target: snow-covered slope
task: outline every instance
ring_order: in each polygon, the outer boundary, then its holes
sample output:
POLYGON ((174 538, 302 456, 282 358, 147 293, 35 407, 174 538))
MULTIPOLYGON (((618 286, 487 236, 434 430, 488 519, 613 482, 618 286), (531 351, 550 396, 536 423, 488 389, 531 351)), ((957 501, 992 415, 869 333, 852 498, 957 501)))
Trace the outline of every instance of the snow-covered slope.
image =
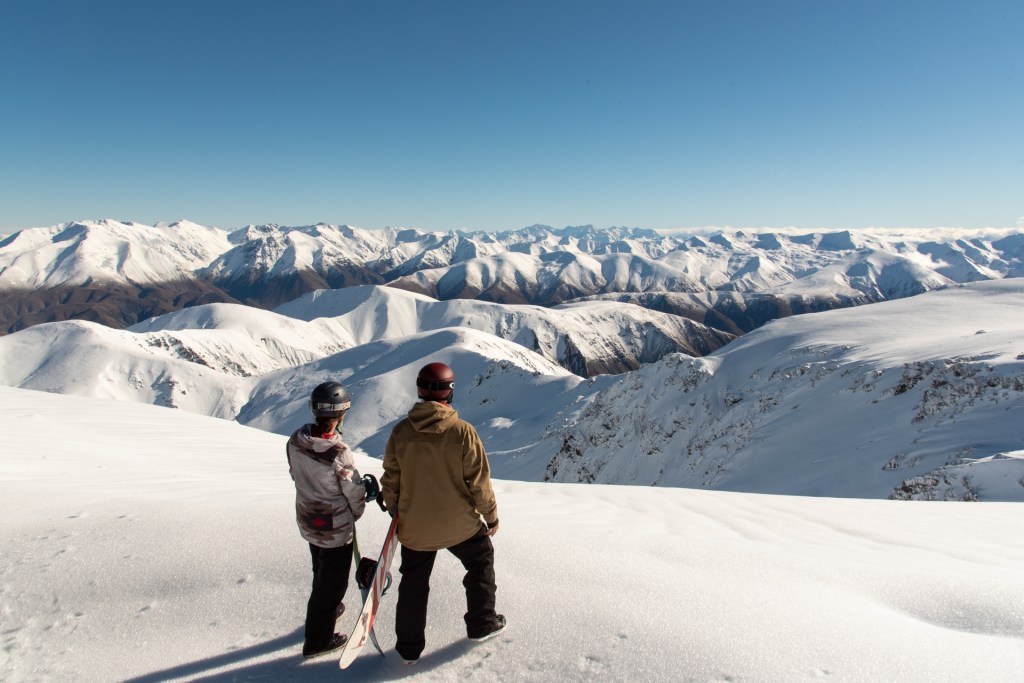
POLYGON ((197 272, 197 276, 220 287, 236 299, 245 303, 268 307, 283 303, 312 290, 382 282, 383 278, 374 270, 374 263, 388 247, 388 233, 362 230, 348 226, 319 225, 292 229, 283 229, 275 225, 263 226, 249 226, 230 235, 230 241, 234 246, 197 272))
POLYGON ((651 310, 671 313, 738 336, 757 328, 769 321, 794 315, 837 309, 873 303, 865 294, 851 291, 844 293, 834 291, 829 287, 813 288, 813 277, 803 281, 807 288, 799 293, 791 294, 776 291, 754 292, 715 291, 693 293, 654 292, 642 293, 616 293, 581 298, 576 301, 617 301, 634 304, 651 310))
POLYGON ((700 291, 704 287, 673 267, 633 254, 607 254, 595 255, 562 251, 536 255, 515 253, 477 258, 445 267, 421 271, 395 280, 393 286, 423 293, 442 299, 473 298, 510 303, 536 303, 548 305, 598 293, 629 291, 700 291))
POLYGON ((615 293, 728 291, 840 297, 878 301, 914 295, 956 282, 966 282, 1003 277, 1020 271, 1022 252, 1014 237, 915 243, 862 232, 796 234, 732 231, 668 243, 661 237, 635 231, 630 241, 590 243, 578 238, 560 240, 557 247, 539 238, 545 249, 525 249, 512 257, 488 255, 399 278, 391 284, 440 298, 475 297, 491 300, 553 304, 580 297, 615 293))
POLYGON ((38 288, 89 284, 95 281, 132 285, 159 284, 192 279, 194 272, 231 247, 226 232, 184 221, 154 226, 105 220, 67 223, 52 227, 23 230, 0 242, 0 278, 4 290, 18 289, 33 290, 38 288))
POLYGON ((438 301, 429 297, 391 288, 370 286, 317 291, 274 309, 279 313, 304 320, 330 319, 351 331, 354 345, 448 327, 465 327, 488 332, 521 345, 582 376, 621 372, 654 361, 671 352, 681 352, 696 356, 705 355, 727 343, 734 337, 676 315, 664 314, 624 303, 594 302, 553 307, 504 305, 472 300, 438 301))
POLYGON ((67 223, 52 227, 23 230, 0 241, 0 335, 42 323, 72 319, 99 322, 112 326, 122 327, 148 317, 199 304, 234 300, 215 285, 195 276, 195 272, 231 246, 225 232, 184 221, 154 226, 106 220, 67 223))
MULTIPOLYGON (((508 482, 495 481, 502 525, 495 541, 499 608, 511 625, 500 638, 478 645, 464 639, 462 570, 449 554, 439 554, 432 581, 426 652, 411 671, 393 651, 394 595, 384 597, 376 630, 387 657, 365 651, 344 674, 344 680, 629 681, 975 681, 1015 683, 1024 667, 1024 553, 1018 504, 965 504, 822 499, 696 491, 508 482)), ((302 623, 309 584, 309 554, 294 525, 293 491, 283 456, 284 437, 166 408, 0 388, 0 497, 4 502, 0 560, 3 636, 0 677, 9 683, 64 681, 313 681, 339 678, 334 658, 301 662, 302 623)), ((361 545, 380 543, 389 518, 371 506, 357 525, 361 545)), ((339 631, 352 628, 359 592, 350 585, 339 631)), ((379 462, 357 453, 360 471, 380 474, 379 462)))
POLYGON ((129 328, 125 336, 140 335, 146 337, 148 345, 182 349, 180 357, 245 376, 261 374, 284 367, 297 366, 357 345, 352 333, 343 323, 327 319, 307 321, 260 309, 234 304, 211 304, 186 309, 147 320, 129 328))
MULTIPOLYGON (((633 372, 583 380, 523 343, 517 330, 538 330, 587 311, 589 304, 548 311, 530 307, 495 318, 504 307, 476 302, 439 302, 382 288, 359 288, 313 296, 294 304, 294 315, 337 314, 308 320, 229 305, 194 307, 122 332, 82 321, 42 325, 0 339, 0 384, 173 406, 284 433, 303 415, 309 390, 322 380, 335 379, 350 385, 356 400, 345 430, 354 443, 379 456, 388 427, 412 405, 415 372, 425 363, 440 359, 457 369, 457 406, 485 437, 497 474, 522 479, 658 485, 831 496, 1024 500, 1021 412, 1024 407, 1024 280, 1012 279, 958 286, 909 299, 774 321, 700 360, 675 353, 633 372), (498 330, 521 342, 498 338, 498 330)), ((594 340, 601 332, 600 318, 580 318, 561 335, 594 340)))
MULTIPOLYGON (((44 391, 156 404, 232 420, 287 434, 307 414, 306 401, 313 386, 329 379, 346 382, 356 399, 346 428, 354 443, 365 441, 376 455, 383 451, 382 433, 415 402, 415 374, 427 362, 445 360, 459 369, 459 395, 481 407, 475 413, 481 433, 492 440, 492 446, 513 451, 526 435, 538 432, 562 406, 577 401, 576 385, 594 386, 527 347, 469 327, 445 327, 421 333, 404 334, 415 327, 415 317, 387 328, 373 319, 374 311, 402 317, 402 306, 378 307, 355 305, 366 313, 307 321, 237 305, 214 305, 193 308, 155 319, 126 331, 80 321, 44 324, 0 338, 0 384, 44 391), (358 344, 368 329, 378 329, 381 340, 358 344)), ((411 297, 405 293, 387 290, 385 299, 396 304, 411 297)), ((374 295, 374 288, 357 288, 348 294, 374 295)))
MULTIPOLYGON (((235 417, 248 396, 245 368, 238 363, 237 349, 229 348, 224 338, 208 339, 208 343, 200 345, 198 332, 180 338, 162 334, 134 334, 83 321, 66 321, 40 325, 0 338, 0 384, 56 393, 154 404, 227 419, 235 417)), ((253 355, 242 362, 252 363, 253 355)))
POLYGON ((347 439, 374 455, 381 457, 391 426, 416 403, 415 375, 426 362, 445 362, 456 370, 457 406, 465 407, 489 449, 513 451, 540 431, 557 414, 580 399, 579 387, 603 386, 612 380, 586 381, 525 348, 483 332, 465 328, 448 328, 363 345, 298 368, 279 371, 257 378, 249 402, 239 411, 238 422, 282 434, 290 432, 296 423, 308 419, 307 398, 312 387, 328 379, 343 382, 354 397, 344 428, 347 439))
POLYGON ((675 351, 701 356, 727 343, 733 337, 677 316, 659 313, 628 304, 604 302, 570 305, 558 310, 529 306, 510 306, 471 301, 442 302, 378 285, 315 292, 272 312, 233 304, 213 304, 193 307, 148 320, 121 331, 75 321, 36 326, 0 339, 0 350, 7 350, 0 360, 0 382, 44 390, 64 383, 38 367, 51 363, 50 356, 75 358, 82 355, 77 345, 108 344, 112 351, 125 345, 153 357, 187 361, 233 375, 245 377, 298 366, 362 344, 413 335, 419 332, 459 326, 488 332, 518 344, 582 376, 635 369, 675 351), (94 331, 92 336, 80 334, 85 328, 94 331))
POLYGON ((1016 279, 953 287, 911 299, 774 321, 704 359, 671 357, 626 376, 596 396, 574 424, 552 434, 530 449, 538 460, 555 450, 545 473, 549 480, 651 484, 810 495, 1024 501, 1024 281, 1016 279))

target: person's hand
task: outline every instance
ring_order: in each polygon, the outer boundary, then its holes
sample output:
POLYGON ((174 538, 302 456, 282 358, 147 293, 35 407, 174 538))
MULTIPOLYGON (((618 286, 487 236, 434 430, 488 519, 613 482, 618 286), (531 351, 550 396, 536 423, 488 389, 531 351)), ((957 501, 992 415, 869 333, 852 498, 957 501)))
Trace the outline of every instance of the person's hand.
POLYGON ((493 536, 497 533, 500 523, 499 521, 496 521, 493 526, 488 525, 485 535, 489 537, 493 536))
POLYGON ((380 494, 380 488, 378 480, 371 474, 367 474, 362 477, 361 482, 365 490, 365 495, 364 500, 369 501, 376 500, 380 494))

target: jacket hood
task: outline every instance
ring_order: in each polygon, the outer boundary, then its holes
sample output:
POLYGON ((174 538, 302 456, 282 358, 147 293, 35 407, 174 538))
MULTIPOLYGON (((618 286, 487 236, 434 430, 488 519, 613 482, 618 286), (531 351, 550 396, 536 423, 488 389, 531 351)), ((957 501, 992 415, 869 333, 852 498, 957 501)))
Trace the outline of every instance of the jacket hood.
POLYGON ((446 404, 432 401, 423 401, 415 405, 410 411, 408 415, 411 424, 416 431, 428 433, 443 433, 458 422, 458 412, 446 404))
POLYGON ((295 440, 299 447, 306 450, 310 450, 318 454, 326 452, 339 446, 345 446, 340 435, 340 428, 337 432, 325 437, 317 437, 312 435, 312 431, 315 426, 314 424, 306 424, 299 429, 294 435, 295 440))
POLYGON ((351 472, 355 471, 355 465, 353 455, 347 444, 342 441, 340 434, 336 432, 328 437, 317 437, 312 435, 313 424, 307 424, 292 434, 288 443, 295 446, 297 452, 325 464, 332 465, 339 476, 348 477, 351 472))

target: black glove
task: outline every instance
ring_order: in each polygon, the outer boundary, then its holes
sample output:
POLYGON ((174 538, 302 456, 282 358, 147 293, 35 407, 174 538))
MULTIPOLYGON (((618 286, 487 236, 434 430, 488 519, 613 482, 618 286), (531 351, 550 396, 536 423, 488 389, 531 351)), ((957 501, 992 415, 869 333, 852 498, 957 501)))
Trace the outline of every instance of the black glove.
POLYGON ((362 483, 365 489, 365 501, 371 501, 377 499, 380 494, 380 487, 376 478, 372 474, 367 474, 362 477, 362 483))

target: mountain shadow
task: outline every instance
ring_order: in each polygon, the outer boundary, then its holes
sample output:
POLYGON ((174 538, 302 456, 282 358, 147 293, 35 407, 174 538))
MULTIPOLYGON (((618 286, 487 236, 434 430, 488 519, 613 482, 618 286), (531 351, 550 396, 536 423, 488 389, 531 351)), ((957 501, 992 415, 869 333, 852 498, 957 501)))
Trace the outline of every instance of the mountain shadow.
POLYGON ((141 285, 91 282, 79 285, 36 290, 17 289, 0 292, 0 334, 9 334, 38 324, 75 319, 95 322, 117 329, 123 329, 149 318, 197 305, 216 303, 240 303, 218 287, 200 280, 190 280, 141 285))

